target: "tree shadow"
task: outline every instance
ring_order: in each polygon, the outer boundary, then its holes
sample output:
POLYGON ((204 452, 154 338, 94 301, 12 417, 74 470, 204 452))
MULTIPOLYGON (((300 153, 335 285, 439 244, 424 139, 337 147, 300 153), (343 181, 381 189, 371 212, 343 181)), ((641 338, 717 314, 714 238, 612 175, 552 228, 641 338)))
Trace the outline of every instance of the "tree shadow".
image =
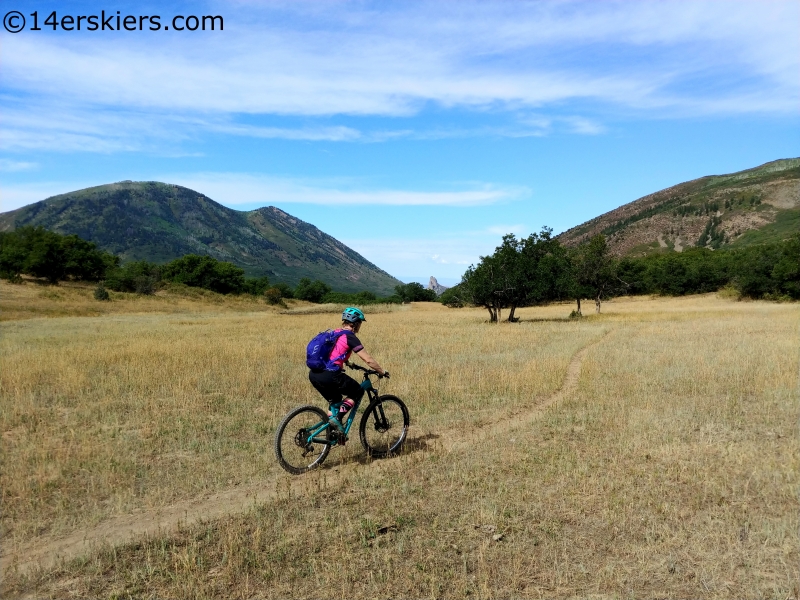
POLYGON ((518 322, 560 322, 558 323, 578 321, 576 319, 571 319, 568 317, 560 317, 562 318, 554 317, 546 318, 542 317, 540 318, 524 319, 518 322))

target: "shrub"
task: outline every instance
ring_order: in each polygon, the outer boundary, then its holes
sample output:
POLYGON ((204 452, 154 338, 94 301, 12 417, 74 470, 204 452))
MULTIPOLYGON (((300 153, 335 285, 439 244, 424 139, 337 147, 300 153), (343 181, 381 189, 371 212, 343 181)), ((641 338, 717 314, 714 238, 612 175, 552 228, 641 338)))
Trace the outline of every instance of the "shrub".
POLYGON ((276 287, 272 287, 264 291, 263 295, 266 302, 271 305, 278 305, 286 307, 286 305, 281 294, 281 290, 276 287))
POLYGON ((150 295, 154 294, 156 281, 153 276, 142 275, 134 279, 134 292, 141 295, 150 295))
POLYGON ((94 291, 94 296, 95 300, 102 301, 109 301, 110 297, 109 293, 103 285, 98 285, 94 291))
POLYGON ((438 301, 451 308, 461 308, 465 306, 465 303, 463 299, 463 291, 459 285, 447 289, 438 297, 438 301))

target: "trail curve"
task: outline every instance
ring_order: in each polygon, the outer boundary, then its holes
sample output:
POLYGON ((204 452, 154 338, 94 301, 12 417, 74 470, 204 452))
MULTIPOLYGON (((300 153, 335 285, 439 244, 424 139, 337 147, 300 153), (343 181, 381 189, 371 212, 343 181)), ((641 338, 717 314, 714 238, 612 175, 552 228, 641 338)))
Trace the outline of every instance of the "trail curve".
MULTIPOLYGON (((26 572, 37 567, 47 568, 58 562, 79 556, 103 544, 117 545, 136 538, 174 529, 180 525, 186 525, 244 511, 255 504, 261 504, 289 495, 303 495, 314 490, 334 485, 360 468, 380 469, 382 461, 372 461, 366 464, 352 462, 313 472, 301 477, 293 477, 280 473, 270 478, 251 484, 178 502, 168 506, 114 517, 88 529, 83 529, 61 537, 40 536, 12 549, 3 548, 0 554, 0 573, 16 570, 26 572)), ((514 429, 531 423, 542 416, 547 409, 571 394, 578 385, 582 363, 589 349, 601 341, 608 331, 573 355, 560 388, 544 400, 483 427, 472 430, 466 437, 462 430, 456 439, 442 439, 439 448, 449 452, 461 450, 478 440, 506 433, 514 429)))

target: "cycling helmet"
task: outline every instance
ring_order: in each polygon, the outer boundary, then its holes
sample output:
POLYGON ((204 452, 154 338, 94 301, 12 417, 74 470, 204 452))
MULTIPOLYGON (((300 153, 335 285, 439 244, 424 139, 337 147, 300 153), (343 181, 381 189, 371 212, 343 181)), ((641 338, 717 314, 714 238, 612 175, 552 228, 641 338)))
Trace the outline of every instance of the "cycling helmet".
POLYGON ((354 324, 366 320, 363 312, 359 309, 355 307, 347 307, 342 314, 342 320, 354 324))

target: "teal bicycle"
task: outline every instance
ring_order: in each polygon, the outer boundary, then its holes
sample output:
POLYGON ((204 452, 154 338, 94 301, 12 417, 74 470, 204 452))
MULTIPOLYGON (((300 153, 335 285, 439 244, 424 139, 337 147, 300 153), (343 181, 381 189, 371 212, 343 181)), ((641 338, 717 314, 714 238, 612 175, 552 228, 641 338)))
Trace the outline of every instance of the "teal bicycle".
MULTIPOLYGON (((343 446, 347 440, 361 401, 360 399, 349 412, 343 426, 344 432, 340 432, 329 423, 327 412, 315 405, 306 405, 295 408, 287 414, 278 427, 275 440, 275 454, 282 468, 292 474, 301 474, 320 466, 334 446, 343 446)), ((359 430, 360 442, 370 457, 381 458, 397 453, 406 439, 410 422, 408 410, 402 399, 392 395, 379 395, 379 391, 369 378, 379 372, 348 363, 349 368, 365 373, 361 385, 370 401, 360 421, 359 430)), ((332 413, 336 415, 341 403, 330 404, 332 413)))

